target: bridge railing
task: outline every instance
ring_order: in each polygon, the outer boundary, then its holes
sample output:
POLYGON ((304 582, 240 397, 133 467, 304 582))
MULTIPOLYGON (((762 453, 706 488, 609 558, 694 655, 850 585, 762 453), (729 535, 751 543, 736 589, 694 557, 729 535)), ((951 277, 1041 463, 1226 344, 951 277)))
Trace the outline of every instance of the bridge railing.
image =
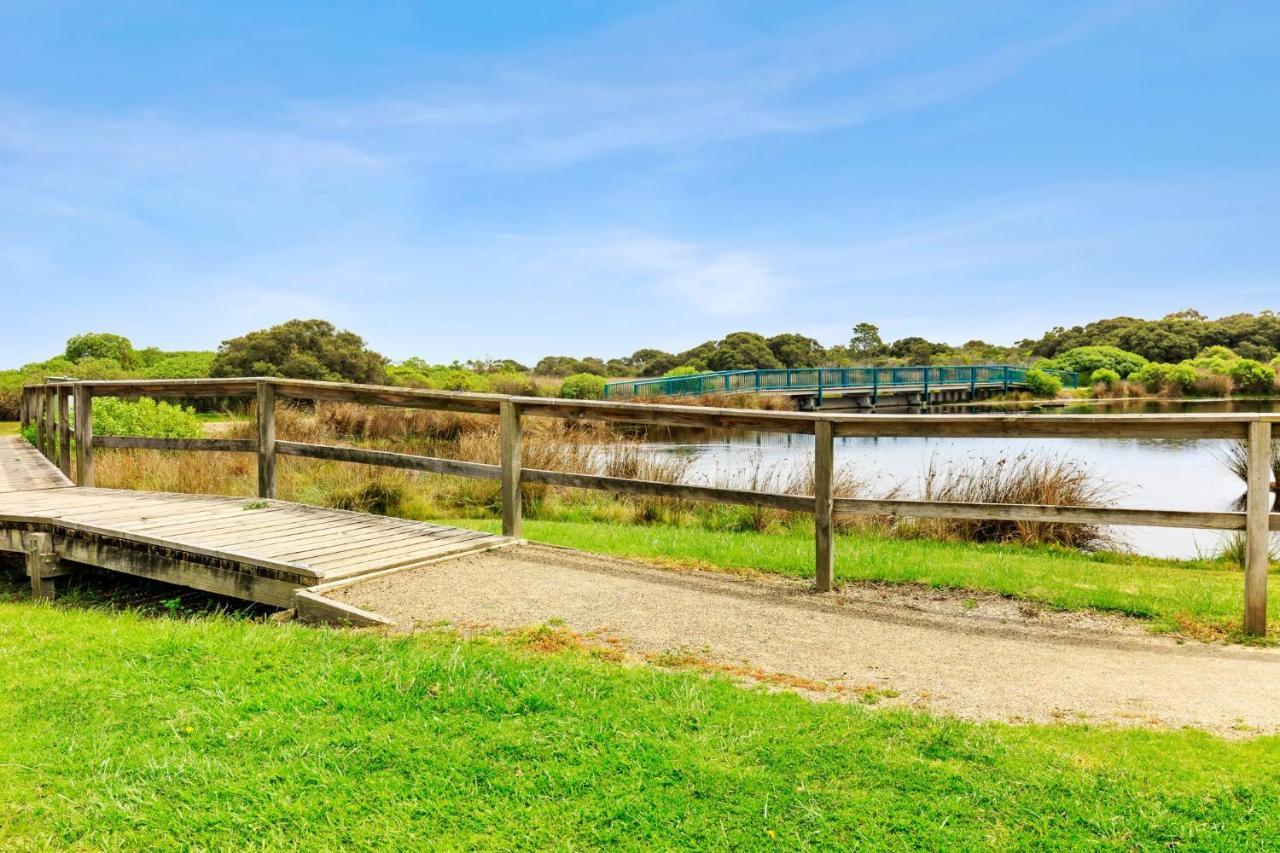
POLYGON ((22 426, 34 425, 39 449, 83 486, 94 486, 94 455, 97 448, 243 452, 257 455, 258 496, 274 499, 278 458, 295 457, 343 461, 500 481, 504 535, 520 538, 522 527, 522 483, 775 508, 813 514, 815 521, 815 580, 818 591, 830 590, 834 582, 834 513, 1033 522, 1152 526, 1241 531, 1245 534, 1244 625, 1250 633, 1265 634, 1270 531, 1280 529, 1280 514, 1271 513, 1272 424, 1280 420, 1277 414, 1059 415, 997 414, 932 416, 764 411, 664 404, 508 396, 270 378, 204 380, 61 381, 23 388, 22 426), (1002 504, 890 499, 837 498, 833 493, 834 449, 836 437, 908 437, 1228 439, 1247 443, 1247 494, 1245 511, 1215 512, 1063 505, 1002 504), (521 459, 521 422, 527 417, 813 435, 815 493, 811 496, 641 480, 604 475, 524 468, 521 459), (442 410, 495 416, 499 419, 500 465, 366 449, 277 440, 275 428, 276 403, 279 398, 442 410), (93 401, 96 397, 189 399, 199 397, 256 399, 257 438, 250 440, 107 437, 93 434, 93 401))
MULTIPOLYGON (((829 367, 765 369, 709 372, 680 376, 632 380, 608 383, 605 388, 605 399, 688 396, 733 393, 753 393, 842 390, 865 390, 875 395, 882 391, 909 388, 926 391, 930 388, 968 386, 974 389, 1001 386, 1003 390, 1025 384, 1028 367, 1012 365, 948 365, 944 366, 829 367)), ((1079 387, 1079 376, 1076 372, 1044 369, 1046 373, 1056 376, 1069 388, 1079 387)))

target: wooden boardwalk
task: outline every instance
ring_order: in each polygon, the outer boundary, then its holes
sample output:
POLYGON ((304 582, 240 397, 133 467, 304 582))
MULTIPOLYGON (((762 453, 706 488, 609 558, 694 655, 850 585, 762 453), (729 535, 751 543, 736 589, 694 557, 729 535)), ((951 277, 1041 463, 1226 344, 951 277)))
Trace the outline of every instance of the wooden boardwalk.
MULTIPOLYGON (((67 560, 284 607, 292 606, 298 589, 511 543, 513 539, 458 528, 272 500, 75 487, 61 472, 21 438, 0 437, 0 550, 27 552, 29 569, 43 541, 46 552, 44 579, 65 571, 54 567, 67 560)), ((39 591, 40 567, 33 574, 33 585, 39 591)))

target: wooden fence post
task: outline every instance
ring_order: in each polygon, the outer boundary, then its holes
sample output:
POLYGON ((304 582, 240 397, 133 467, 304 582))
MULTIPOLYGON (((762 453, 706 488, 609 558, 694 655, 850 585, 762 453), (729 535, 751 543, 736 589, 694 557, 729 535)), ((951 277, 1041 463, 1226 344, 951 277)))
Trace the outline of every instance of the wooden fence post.
POLYGON ((275 419, 275 387, 271 381, 258 381, 257 388, 258 445, 257 451, 258 465, 258 494, 260 498, 274 499, 276 495, 276 442, 275 419))
POLYGON ((814 490, 815 494, 815 584, 818 592, 827 592, 833 588, 834 563, 833 542, 833 488, 834 452, 833 423, 819 419, 815 424, 814 490))
POLYGON ((30 413, 31 405, 31 393, 29 389, 24 387, 21 394, 20 403, 20 428, 24 430, 30 425, 31 421, 30 413))
POLYGON ((71 389, 67 387, 60 387, 57 392, 58 403, 58 467, 67 477, 71 477, 71 439, 72 431, 70 419, 70 397, 71 389))
POLYGON ((57 388, 49 386, 44 389, 43 406, 44 440, 44 455, 52 462, 56 462, 57 454, 57 425, 56 421, 57 407, 57 388))
POLYGON ((75 476, 76 485, 83 487, 94 487, 92 427, 92 394, 89 388, 77 383, 74 387, 74 406, 76 455, 75 476))
POLYGON ((503 517, 502 532, 505 537, 522 538, 521 457, 520 409, 516 404, 504 399, 500 404, 501 495, 503 517))
POLYGON ((1249 424, 1247 457, 1245 603, 1244 623, 1246 633, 1257 636, 1265 636, 1267 629, 1267 579, 1270 544, 1269 517, 1272 499, 1270 487, 1272 447, 1270 422, 1258 421, 1249 424))

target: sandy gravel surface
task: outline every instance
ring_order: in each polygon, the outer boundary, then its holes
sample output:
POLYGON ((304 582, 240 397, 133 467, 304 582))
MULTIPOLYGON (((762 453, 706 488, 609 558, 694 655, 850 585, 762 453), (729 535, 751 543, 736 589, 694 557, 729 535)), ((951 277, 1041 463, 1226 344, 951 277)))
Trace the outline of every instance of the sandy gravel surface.
POLYGON ((1151 636, 1137 621, 1107 616, 1054 613, 996 597, 977 599, 900 587, 850 585, 840 593, 818 596, 797 580, 669 570, 628 561, 536 545, 524 545, 447 561, 361 583, 331 594, 334 598, 392 617, 403 627, 446 622, 469 631, 479 628, 514 629, 558 619, 591 641, 610 642, 635 659, 679 660, 699 668, 737 673, 754 672, 768 684, 792 684, 812 695, 839 698, 873 697, 887 704, 908 704, 968 718, 1014 721, 1084 721, 1167 727, 1192 726, 1235 737, 1280 731, 1280 650, 1215 645, 1151 636))

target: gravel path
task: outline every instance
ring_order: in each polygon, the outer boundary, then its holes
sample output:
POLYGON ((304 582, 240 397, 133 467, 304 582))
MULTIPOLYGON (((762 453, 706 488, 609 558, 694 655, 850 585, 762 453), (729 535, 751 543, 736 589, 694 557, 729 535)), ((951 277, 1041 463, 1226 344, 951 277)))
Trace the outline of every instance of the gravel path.
POLYGON ((1134 620, 1099 615, 1054 613, 996 597, 978 600, 908 588, 849 585, 836 595, 816 596, 800 581, 764 576, 743 578, 717 573, 674 571, 623 560, 536 545, 521 545, 373 579, 331 594, 334 598, 392 617, 403 627, 446 622, 464 629, 513 629, 562 619, 567 628, 633 656, 737 675, 822 696, 916 706, 968 718, 1014 721, 1084 721, 1167 727, 1192 726, 1235 737, 1280 731, 1280 649, 1211 645, 1151 636, 1134 620))

